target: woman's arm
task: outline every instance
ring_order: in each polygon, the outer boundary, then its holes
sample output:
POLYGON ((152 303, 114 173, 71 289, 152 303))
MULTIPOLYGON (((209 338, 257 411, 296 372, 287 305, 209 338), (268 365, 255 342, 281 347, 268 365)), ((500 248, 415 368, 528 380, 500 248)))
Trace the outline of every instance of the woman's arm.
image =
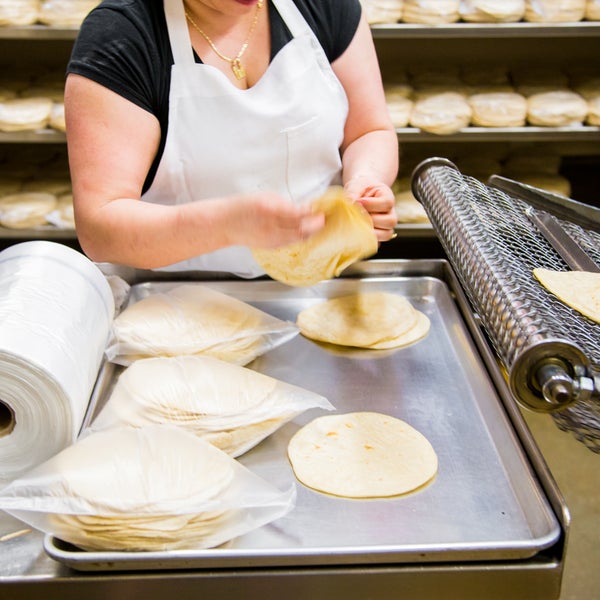
POLYGON ((398 174, 398 141, 395 129, 390 119, 385 99, 379 66, 369 26, 363 15, 356 33, 349 47, 331 66, 345 88, 349 101, 349 113, 346 125, 342 153, 344 186, 351 198, 362 203, 371 215, 379 241, 391 240, 397 220, 394 205, 394 195, 390 188, 398 174))
POLYGON ((205 200, 179 205, 160 205, 140 201, 143 184, 158 147, 160 136, 159 123, 153 115, 97 83, 72 73, 67 79, 65 91, 65 110, 70 170, 73 188, 75 215, 78 237, 83 250, 93 261, 118 263, 141 268, 158 268, 231 245, 239 244, 254 247, 275 247, 291 243, 308 236, 323 226, 323 215, 311 215, 308 205, 299 206, 285 201, 275 194, 248 194, 205 200))

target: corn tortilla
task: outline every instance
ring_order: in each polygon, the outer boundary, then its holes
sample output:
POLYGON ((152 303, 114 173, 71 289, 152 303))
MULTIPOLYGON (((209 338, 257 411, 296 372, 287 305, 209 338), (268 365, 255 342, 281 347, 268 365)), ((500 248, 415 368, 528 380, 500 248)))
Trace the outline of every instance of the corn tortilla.
POLYGON ((341 186, 331 186, 324 195, 312 202, 313 212, 325 214, 325 224, 324 228, 306 240, 276 249, 256 249, 252 250, 254 258, 270 277, 292 286, 309 286, 337 276, 350 265, 377 252, 378 243, 370 216, 362 206, 349 200, 341 186))
POLYGON ((600 273, 581 271, 558 271, 542 268, 535 268, 532 272, 541 285, 566 304, 592 320, 600 324, 600 273))
POLYGON ((357 412, 318 417, 302 428, 292 437, 288 445, 288 456, 296 477, 305 485, 316 490, 337 496, 356 498, 388 497, 408 493, 431 481, 437 473, 438 461, 435 451, 429 441, 418 431, 400 419, 376 412, 357 412))

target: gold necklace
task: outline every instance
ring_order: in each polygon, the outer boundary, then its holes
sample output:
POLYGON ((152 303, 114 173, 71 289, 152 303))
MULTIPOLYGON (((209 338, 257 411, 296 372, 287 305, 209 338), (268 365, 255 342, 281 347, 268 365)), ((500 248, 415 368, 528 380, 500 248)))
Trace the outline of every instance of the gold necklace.
POLYGON ((258 0, 253 20, 245 40, 236 56, 232 58, 226 56, 219 51, 211 39, 195 22, 187 11, 185 11, 185 16, 190 23, 205 39, 218 57, 230 63, 235 77, 239 80, 246 77, 246 72, 245 68, 241 62, 241 59, 247 48, 252 34, 254 31, 257 24, 260 9, 261 9, 264 0, 258 0))

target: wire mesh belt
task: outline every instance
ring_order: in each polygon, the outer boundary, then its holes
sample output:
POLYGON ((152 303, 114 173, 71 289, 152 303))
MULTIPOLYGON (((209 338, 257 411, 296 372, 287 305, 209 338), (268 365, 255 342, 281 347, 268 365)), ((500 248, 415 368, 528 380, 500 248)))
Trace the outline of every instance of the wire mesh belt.
MULTIPOLYGON (((415 197, 422 203, 452 265, 498 356, 506 369, 513 395, 522 406, 551 413, 558 427, 573 434, 592 451, 600 453, 600 326, 563 303, 541 286, 531 273, 536 266, 561 271, 570 270, 563 259, 526 216, 527 203, 502 191, 463 174, 448 160, 432 157, 420 164, 412 174, 412 187, 415 197), (547 391, 558 382, 553 394, 547 391)), ((600 236, 598 232, 561 219, 559 223, 596 264, 600 266, 600 236)))

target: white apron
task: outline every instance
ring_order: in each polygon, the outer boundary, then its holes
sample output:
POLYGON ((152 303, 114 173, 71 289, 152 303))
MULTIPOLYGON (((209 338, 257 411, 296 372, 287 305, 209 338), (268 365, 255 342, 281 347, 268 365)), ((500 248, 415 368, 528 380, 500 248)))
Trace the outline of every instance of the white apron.
MULTIPOLYGON (((169 37, 174 57, 171 78, 168 132, 163 155, 151 187, 142 197, 144 201, 162 204, 180 204, 207 198, 237 193, 268 191, 277 193, 296 202, 306 201, 321 194, 328 186, 341 182, 340 148, 349 105, 343 87, 335 75, 320 44, 292 0, 271 0, 287 25, 294 38, 279 51, 260 80, 248 90, 237 89, 221 71, 209 65, 195 63, 182 0, 164 0, 169 37)), ((242 277, 254 277, 265 273, 256 263, 247 247, 233 246, 177 263, 160 270, 203 270, 233 273, 242 277)))

